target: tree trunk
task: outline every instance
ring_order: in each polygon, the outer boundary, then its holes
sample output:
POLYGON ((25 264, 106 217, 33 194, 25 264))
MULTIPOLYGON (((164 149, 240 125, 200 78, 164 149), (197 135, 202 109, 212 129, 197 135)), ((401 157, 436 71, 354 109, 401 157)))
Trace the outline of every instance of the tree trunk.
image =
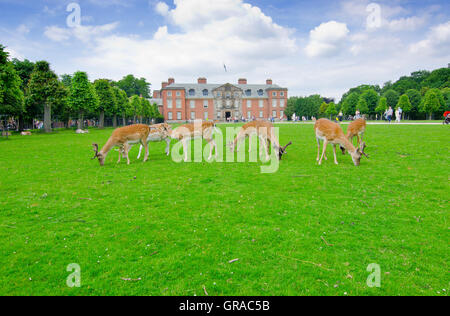
POLYGON ((83 129, 84 125, 84 116, 82 112, 79 113, 78 122, 78 129, 81 129, 79 130, 83 129))
POLYGON ((99 125, 99 129, 103 129, 104 127, 105 112, 103 111, 100 112, 99 125))
POLYGON ((52 132, 51 121, 51 106, 46 104, 45 106, 44 104, 44 129, 45 133, 50 133, 52 132))
POLYGON ((113 118, 113 128, 117 128, 117 115, 114 115, 113 118))
POLYGON ((24 128, 25 120, 24 115, 20 115, 18 118, 19 123, 18 126, 18 131, 21 132, 25 129, 24 128))
POLYGON ((133 120, 133 124, 136 124, 136 116, 134 116, 133 120))
POLYGON ((125 115, 122 116, 123 126, 126 126, 126 120, 125 115))

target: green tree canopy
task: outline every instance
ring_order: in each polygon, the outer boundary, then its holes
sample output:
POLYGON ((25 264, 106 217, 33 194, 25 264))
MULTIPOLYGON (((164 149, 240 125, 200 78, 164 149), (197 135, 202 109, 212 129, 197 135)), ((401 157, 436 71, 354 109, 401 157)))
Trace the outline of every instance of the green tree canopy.
POLYGON ((376 113, 381 114, 382 114, 388 109, 387 100, 385 97, 381 97, 378 105, 375 110, 376 110, 376 113))
POLYGON ((135 95, 131 97, 130 102, 130 106, 128 114, 127 112, 128 116, 129 116, 134 118, 134 122, 136 122, 136 118, 141 114, 142 108, 141 98, 139 96, 135 95))
POLYGON ((9 54, 5 50, 4 46, 0 45, 0 114, 12 116, 19 115, 24 112, 24 95, 21 89, 22 82, 14 67, 13 63, 9 62, 9 54))
POLYGON ((116 116, 117 110, 117 103, 115 95, 109 80, 105 79, 99 79, 94 82, 94 86, 96 91, 99 102, 98 103, 98 110, 100 114, 99 123, 99 127, 100 129, 104 128, 104 124, 105 114, 109 116, 116 116))
POLYGON ((93 113, 97 110, 98 106, 98 99, 93 85, 89 82, 87 74, 84 72, 76 72, 72 79, 72 85, 70 90, 70 94, 68 100, 68 104, 72 112, 78 114, 78 128, 82 130, 84 118, 85 114, 93 113))
POLYGON ((52 107, 56 108, 64 105, 66 101, 67 92, 63 85, 59 82, 58 77, 50 68, 49 62, 44 61, 37 61, 28 85, 28 91, 29 95, 27 99, 27 110, 32 109, 37 112, 44 113, 44 129, 47 133, 52 131, 51 123, 52 119, 52 107))
POLYGON ((113 85, 115 85, 126 92, 128 97, 137 96, 141 96, 145 98, 150 98, 150 88, 151 84, 147 82, 145 78, 141 78, 139 79, 130 74, 125 77, 116 83, 113 85))
POLYGON ((336 104, 333 102, 331 102, 328 106, 326 112, 326 113, 330 118, 330 119, 334 116, 338 114, 338 112, 336 108, 336 104))
POLYGON ((387 91, 386 91, 383 96, 386 98, 388 107, 390 107, 395 108, 398 102, 400 96, 398 92, 392 89, 391 89, 387 91))
POLYGON ((377 92, 373 89, 368 89, 363 92, 361 96, 365 101, 367 105, 367 112, 365 112, 360 109, 361 112, 367 114, 375 114, 376 112, 375 110, 378 104, 379 100, 379 96, 377 92))
POLYGON ((345 115, 351 115, 355 114, 356 110, 359 100, 360 97, 358 93, 356 92, 354 92, 351 94, 343 101, 342 106, 342 110, 345 115))
POLYGON ((397 108, 401 108, 405 113, 410 113, 412 109, 412 106, 410 101, 408 95, 405 94, 401 96, 397 105, 397 108))
POLYGON ((361 95, 358 101, 357 106, 356 105, 357 110, 359 110, 361 114, 367 114, 369 112, 369 108, 366 99, 362 96, 364 95, 361 95))
POLYGON ((420 112, 428 114, 430 119, 432 119, 433 112, 434 113, 439 111, 443 111, 444 105, 445 107, 445 102, 441 92, 437 89, 432 89, 428 90, 425 96, 422 101, 420 108, 420 112))
POLYGON ((324 113, 325 115, 328 108, 328 104, 325 102, 323 102, 320 107, 319 110, 319 114, 323 115, 324 113))

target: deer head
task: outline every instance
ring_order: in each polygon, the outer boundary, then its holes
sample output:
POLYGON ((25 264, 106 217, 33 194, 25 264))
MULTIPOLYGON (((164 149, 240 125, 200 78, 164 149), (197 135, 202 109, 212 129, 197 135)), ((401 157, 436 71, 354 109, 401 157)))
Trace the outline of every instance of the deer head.
POLYGON ((105 159, 102 153, 99 153, 99 148, 98 144, 92 144, 95 155, 91 160, 93 160, 97 158, 99 160, 100 166, 102 166, 104 165, 104 161, 105 159))
POLYGON ((369 159, 369 155, 364 152, 366 151, 364 151, 366 147, 367 147, 365 142, 363 142, 362 141, 361 146, 358 150, 361 154, 362 155, 363 155, 367 158, 369 159))
POLYGON ((289 147, 291 144, 292 146, 292 142, 289 142, 286 146, 279 149, 279 160, 281 160, 283 155, 286 154, 286 150, 288 146, 289 147))

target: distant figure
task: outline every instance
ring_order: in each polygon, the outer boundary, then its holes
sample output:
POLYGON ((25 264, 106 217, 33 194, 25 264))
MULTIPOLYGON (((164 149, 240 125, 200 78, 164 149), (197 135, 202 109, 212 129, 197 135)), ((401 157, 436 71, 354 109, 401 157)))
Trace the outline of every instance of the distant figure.
POLYGON ((389 123, 391 123, 393 115, 393 111, 392 107, 388 107, 390 108, 386 111, 386 118, 389 123))
POLYGON ((343 121, 343 114, 341 110, 338 115, 338 119, 340 123, 341 122, 343 121))
POLYGON ((354 120, 357 120, 361 118, 361 114, 359 110, 356 110, 356 111, 355 115, 354 120))
POLYGON ((396 122, 399 123, 401 122, 401 117, 400 108, 397 108, 395 112, 396 122))

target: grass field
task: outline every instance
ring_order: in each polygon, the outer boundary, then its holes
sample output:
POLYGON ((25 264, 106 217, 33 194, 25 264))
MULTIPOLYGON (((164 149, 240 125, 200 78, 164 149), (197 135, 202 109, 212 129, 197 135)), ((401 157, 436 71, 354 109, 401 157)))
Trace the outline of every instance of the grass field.
POLYGON ((205 295, 205 290, 210 295, 447 295, 449 288, 449 165, 449 128, 441 126, 369 126, 366 137, 370 161, 364 158, 359 168, 353 166, 350 156, 338 156, 339 167, 332 162, 332 148, 328 149, 328 161, 321 166, 316 165, 316 146, 312 125, 281 125, 281 143, 294 142, 276 174, 261 174, 259 163, 175 163, 163 154, 165 144, 151 144, 150 163, 136 162, 137 148, 132 148, 132 165, 116 165, 117 153, 111 153, 104 168, 90 160, 92 142, 105 143, 112 130, 93 130, 87 135, 75 135, 73 131, 60 131, 51 135, 36 134, 30 137, 13 136, 8 140, 0 139, 0 295, 205 295), (68 288, 66 266, 75 262, 81 266, 81 288, 68 288), (368 288, 366 267, 373 262, 381 266, 381 288, 368 288))

